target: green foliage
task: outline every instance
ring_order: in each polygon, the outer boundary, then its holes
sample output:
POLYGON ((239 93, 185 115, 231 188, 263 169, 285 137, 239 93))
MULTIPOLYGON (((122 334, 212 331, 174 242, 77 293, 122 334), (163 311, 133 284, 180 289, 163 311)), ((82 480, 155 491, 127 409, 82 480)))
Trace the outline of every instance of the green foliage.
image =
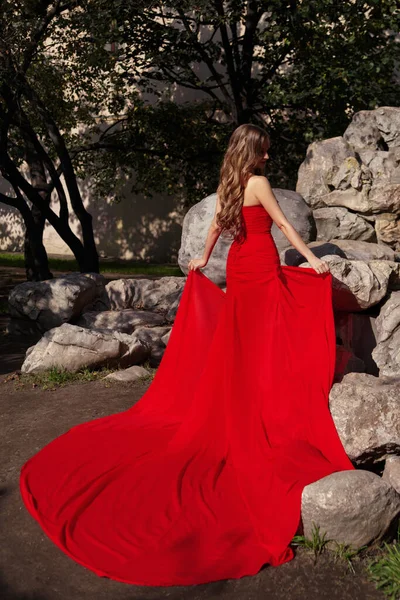
MULTIPOLYGON (((155 276, 184 276, 180 268, 169 264, 152 264, 135 261, 100 261, 100 273, 137 274, 145 274, 155 276)), ((50 258, 49 261, 50 268, 55 271, 64 271, 66 272, 78 270, 78 265, 75 260, 50 258)), ((22 254, 0 253, 0 266, 24 268, 24 258, 22 254)))
MULTIPOLYGON (((1 42, 17 71, 23 69, 35 40, 35 33, 49 11, 59 7, 33 51, 26 72, 27 81, 35 89, 61 129, 79 177, 90 177, 91 186, 88 192, 100 199, 108 198, 119 203, 130 190, 147 195, 155 193, 171 194, 187 206, 216 190, 221 160, 229 135, 238 124, 249 121, 266 126, 273 137, 268 173, 275 186, 295 188, 298 167, 311 141, 342 134, 355 111, 399 103, 399 81, 394 78, 395 63, 399 60, 400 47, 395 38, 398 33, 399 7, 396 0, 348 0, 338 3, 331 0, 305 0, 300 3, 290 0, 228 1, 182 0, 159 3, 115 0, 76 0, 61 6, 49 0, 3 0, 4 26, 1 33, 1 42)), ((22 106, 49 155, 56 160, 52 143, 35 107, 21 97, 22 106)), ((24 159, 24 142, 15 124, 11 128, 9 151, 17 165, 24 159)), ((1 68, 0 78, 6 77, 9 84, 12 71, 1 68)))
POLYGON ((371 580, 375 582, 376 588, 381 590, 389 600, 398 600, 400 597, 400 521, 398 524, 397 540, 390 544, 384 542, 380 555, 367 565, 367 571, 371 580))
POLYGON ((330 540, 326 538, 326 531, 322 535, 320 532, 320 527, 315 524, 315 522, 312 522, 312 535, 311 539, 307 538, 302 535, 298 535, 294 536, 291 542, 294 546, 295 545, 301 546, 313 551, 315 559, 314 563, 323 551, 330 540))
POLYGON ((98 370, 92 370, 85 368, 77 372, 72 373, 63 369, 53 368, 45 372, 33 374, 23 374, 19 375, 18 379, 15 383, 17 387, 22 387, 29 386, 34 388, 39 387, 44 390, 52 391, 72 383, 83 383, 102 379, 107 375, 115 370, 106 368, 98 370))
POLYGON ((363 546, 359 548, 353 548, 350 544, 339 543, 335 541, 336 547, 334 550, 335 556, 336 561, 342 560, 346 562, 349 571, 355 574, 354 566, 353 565, 353 561, 363 550, 367 548, 367 546, 363 546))

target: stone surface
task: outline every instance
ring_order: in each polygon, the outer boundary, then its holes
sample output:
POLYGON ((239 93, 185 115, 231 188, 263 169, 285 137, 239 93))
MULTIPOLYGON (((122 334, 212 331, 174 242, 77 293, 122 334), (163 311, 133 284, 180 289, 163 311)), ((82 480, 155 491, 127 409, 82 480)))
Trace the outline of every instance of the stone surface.
POLYGON ((312 539, 313 523, 320 528, 320 535, 326 534, 326 539, 330 540, 328 547, 335 547, 334 542, 348 544, 354 548, 359 548, 363 546, 382 539, 400 512, 400 496, 395 489, 377 475, 371 472, 362 470, 347 470, 333 473, 303 488, 301 513, 305 537, 312 539))
POLYGON ((174 320, 184 286, 186 282, 186 277, 180 277, 168 276, 156 280, 144 279, 120 279, 109 282, 106 286, 106 290, 109 300, 110 307, 113 311, 127 309, 140 309, 152 311, 162 314, 169 323, 174 320))
POLYGON ((29 348, 26 353, 25 360, 21 368, 22 373, 32 373, 43 372, 52 368, 64 369, 73 373, 83 368, 96 368, 102 366, 129 366, 144 361, 149 353, 149 348, 142 343, 138 338, 134 339, 131 335, 129 340, 122 338, 127 334, 105 332, 100 330, 90 330, 66 323, 47 331, 36 345, 29 348))
POLYGON ((346 130, 343 136, 352 147, 358 150, 368 148, 375 150, 383 150, 400 146, 400 108, 396 107, 380 107, 374 110, 363 110, 353 115, 352 121, 346 130))
MULTIPOLYGON (((216 194, 212 194, 190 208, 184 218, 181 243, 178 258, 179 265, 184 274, 188 273, 187 263, 193 258, 198 258, 202 256, 208 230, 215 212, 216 194)), ((289 220, 306 242, 316 239, 316 228, 312 213, 302 197, 294 191, 274 188, 274 193, 281 208, 289 220)), ((206 267, 202 270, 204 274, 221 287, 226 286, 226 261, 228 252, 233 239, 224 231, 219 237, 214 247, 206 267)), ((279 252, 290 246, 289 242, 282 232, 273 224, 271 231, 279 252)))
POLYGON ((96 312, 98 311, 89 311, 84 313, 75 324, 89 329, 94 328, 108 329, 130 334, 139 326, 153 327, 164 323, 164 315, 150 311, 129 309, 122 310, 96 312))
POLYGON ((104 279, 102 275, 91 273, 73 273, 61 277, 39 282, 25 282, 17 285, 11 292, 8 298, 11 317, 21 320, 25 320, 30 324, 34 323, 39 332, 43 332, 51 329, 79 316, 85 306, 104 293, 104 279))
POLYGON ((351 212, 343 207, 326 207, 313 210, 313 214, 317 228, 317 240, 329 241, 333 239, 358 240, 363 240, 366 242, 375 242, 377 238, 375 230, 373 226, 359 215, 351 212))
POLYGON ((151 348, 151 353, 149 359, 150 366, 157 367, 160 363, 164 353, 166 345, 163 340, 166 335, 170 336, 171 327, 156 327, 150 328, 144 327, 140 327, 135 330, 135 334, 139 340, 151 348))
POLYGON ((343 137, 340 136, 312 143, 308 147, 305 160, 300 166, 298 173, 298 179, 296 187, 296 191, 303 196, 306 201, 312 208, 316 208, 325 206, 324 202, 320 200, 321 197, 330 193, 331 187, 326 175, 338 171, 341 164, 349 157, 354 158, 355 154, 350 145, 345 141, 343 137))
POLYGON ((382 244, 386 244, 388 245, 398 252, 400 252, 400 219, 399 215, 387 213, 378 214, 375 220, 375 228, 378 242, 382 244))
MULTIPOLYGON (((332 276, 333 300, 334 309, 337 310, 353 312, 366 309, 379 303, 386 295, 393 271, 396 267, 395 263, 392 264, 388 261, 352 261, 334 256, 328 255, 323 257, 329 265, 332 276)), ((300 265, 300 267, 310 268, 309 262, 305 262, 300 265)))
MULTIPOLYGON (((386 260, 400 263, 400 253, 396 252, 391 248, 387 246, 358 240, 350 240, 334 239, 328 242, 317 241, 307 244, 314 254, 320 258, 330 255, 334 255, 351 260, 359 260, 367 262, 373 260, 386 260)), ((306 261, 303 255, 294 248, 290 248, 280 253, 281 263, 292 266, 297 266, 306 261)), ((395 265, 394 269, 398 268, 395 265)))
POLYGON ((133 365, 131 367, 111 373, 104 378, 105 380, 109 380, 121 382, 129 382, 131 383, 139 380, 144 377, 150 377, 150 372, 146 369, 138 365, 133 365))
POLYGON ((386 458, 384 470, 382 475, 382 479, 390 485, 400 494, 400 456, 395 456, 393 455, 386 458))
POLYGON ((388 455, 400 453, 400 378, 386 377, 377 377, 364 373, 350 373, 345 375, 342 381, 333 385, 329 397, 329 407, 337 430, 347 454, 354 464, 359 465, 371 464, 379 461, 388 455))
POLYGON ((376 320, 377 338, 377 344, 372 353, 372 356, 380 370, 380 374, 388 376, 400 376, 400 291, 393 291, 385 303, 381 308, 379 315, 376 320))

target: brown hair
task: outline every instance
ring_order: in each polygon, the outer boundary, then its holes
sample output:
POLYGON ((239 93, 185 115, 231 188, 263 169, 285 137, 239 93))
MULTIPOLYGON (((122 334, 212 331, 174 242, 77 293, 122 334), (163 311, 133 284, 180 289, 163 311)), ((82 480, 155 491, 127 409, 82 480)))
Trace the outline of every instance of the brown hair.
POLYGON ((220 179, 217 192, 220 202, 220 211, 217 217, 217 225, 235 238, 241 238, 244 233, 244 226, 241 211, 243 205, 244 191, 250 176, 254 174, 262 174, 261 170, 257 168, 257 164, 265 152, 265 144, 271 145, 268 133, 258 126, 251 124, 244 124, 236 128, 230 138, 220 171, 220 179))

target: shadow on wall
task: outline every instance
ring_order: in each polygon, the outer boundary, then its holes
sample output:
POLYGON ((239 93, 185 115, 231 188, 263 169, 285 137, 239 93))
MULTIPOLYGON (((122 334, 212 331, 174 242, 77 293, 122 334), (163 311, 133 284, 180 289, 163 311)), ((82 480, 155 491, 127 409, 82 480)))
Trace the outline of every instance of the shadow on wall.
MULTIPOLYGON (((116 203, 109 199, 100 200, 94 199, 88 181, 79 181, 82 196, 85 206, 93 218, 93 226, 96 244, 100 256, 160 263, 170 262, 177 263, 178 253, 181 241, 182 223, 186 209, 182 209, 175 197, 156 195, 150 198, 139 195, 135 195, 130 192, 130 186, 128 181, 123 192, 125 197, 121 202, 116 203)), ((60 238, 54 229, 47 222, 44 235, 44 240, 47 252, 57 254, 71 254, 70 250, 60 238)), ((75 214, 70 213, 70 224, 73 231, 82 239, 80 224, 75 214)))
MULTIPOLYGON (((93 218, 93 225, 96 244, 100 256, 160 263, 170 262, 177 263, 179 249, 181 242, 182 224, 186 209, 182 208, 177 199, 173 197, 158 195, 148 198, 130 193, 129 181, 124 188, 125 198, 119 204, 106 199, 102 200, 94 200, 87 180, 79 183, 85 206, 93 218)), ((19 212, 11 207, 0 204, 0 251, 22 252, 24 243, 24 224, 19 212)), ((71 256, 71 251, 50 224, 46 222, 44 234, 44 243, 48 253, 71 256)), ((80 224, 75 215, 70 212, 70 225, 75 234, 82 240, 80 224)), ((52 209, 58 214, 60 208, 57 201, 53 195, 52 209)))
POLYGON ((0 251, 19 252, 23 252, 24 242, 24 236, 25 228, 23 220, 18 210, 0 203, 0 251))
POLYGON ((176 198, 156 196, 149 198, 127 195, 126 199, 118 203, 103 202, 91 203, 85 198, 85 204, 92 215, 96 244, 101 255, 112 256, 129 260, 142 260, 152 262, 177 262, 179 248, 181 241, 182 225, 184 214, 178 209, 176 198))

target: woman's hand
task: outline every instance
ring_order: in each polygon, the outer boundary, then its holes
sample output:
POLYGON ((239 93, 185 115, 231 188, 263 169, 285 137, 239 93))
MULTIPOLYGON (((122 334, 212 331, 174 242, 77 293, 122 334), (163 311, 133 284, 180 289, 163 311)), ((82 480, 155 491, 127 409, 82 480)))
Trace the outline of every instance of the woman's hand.
POLYGON ((329 264, 325 261, 322 260, 315 256, 314 257, 308 260, 308 261, 311 266, 316 272, 321 274, 325 272, 329 272, 330 270, 329 264))
POLYGON ((196 259, 191 259, 188 264, 188 267, 189 271, 192 270, 197 270, 197 269, 205 267, 207 263, 207 261, 202 258, 194 258, 196 259))

